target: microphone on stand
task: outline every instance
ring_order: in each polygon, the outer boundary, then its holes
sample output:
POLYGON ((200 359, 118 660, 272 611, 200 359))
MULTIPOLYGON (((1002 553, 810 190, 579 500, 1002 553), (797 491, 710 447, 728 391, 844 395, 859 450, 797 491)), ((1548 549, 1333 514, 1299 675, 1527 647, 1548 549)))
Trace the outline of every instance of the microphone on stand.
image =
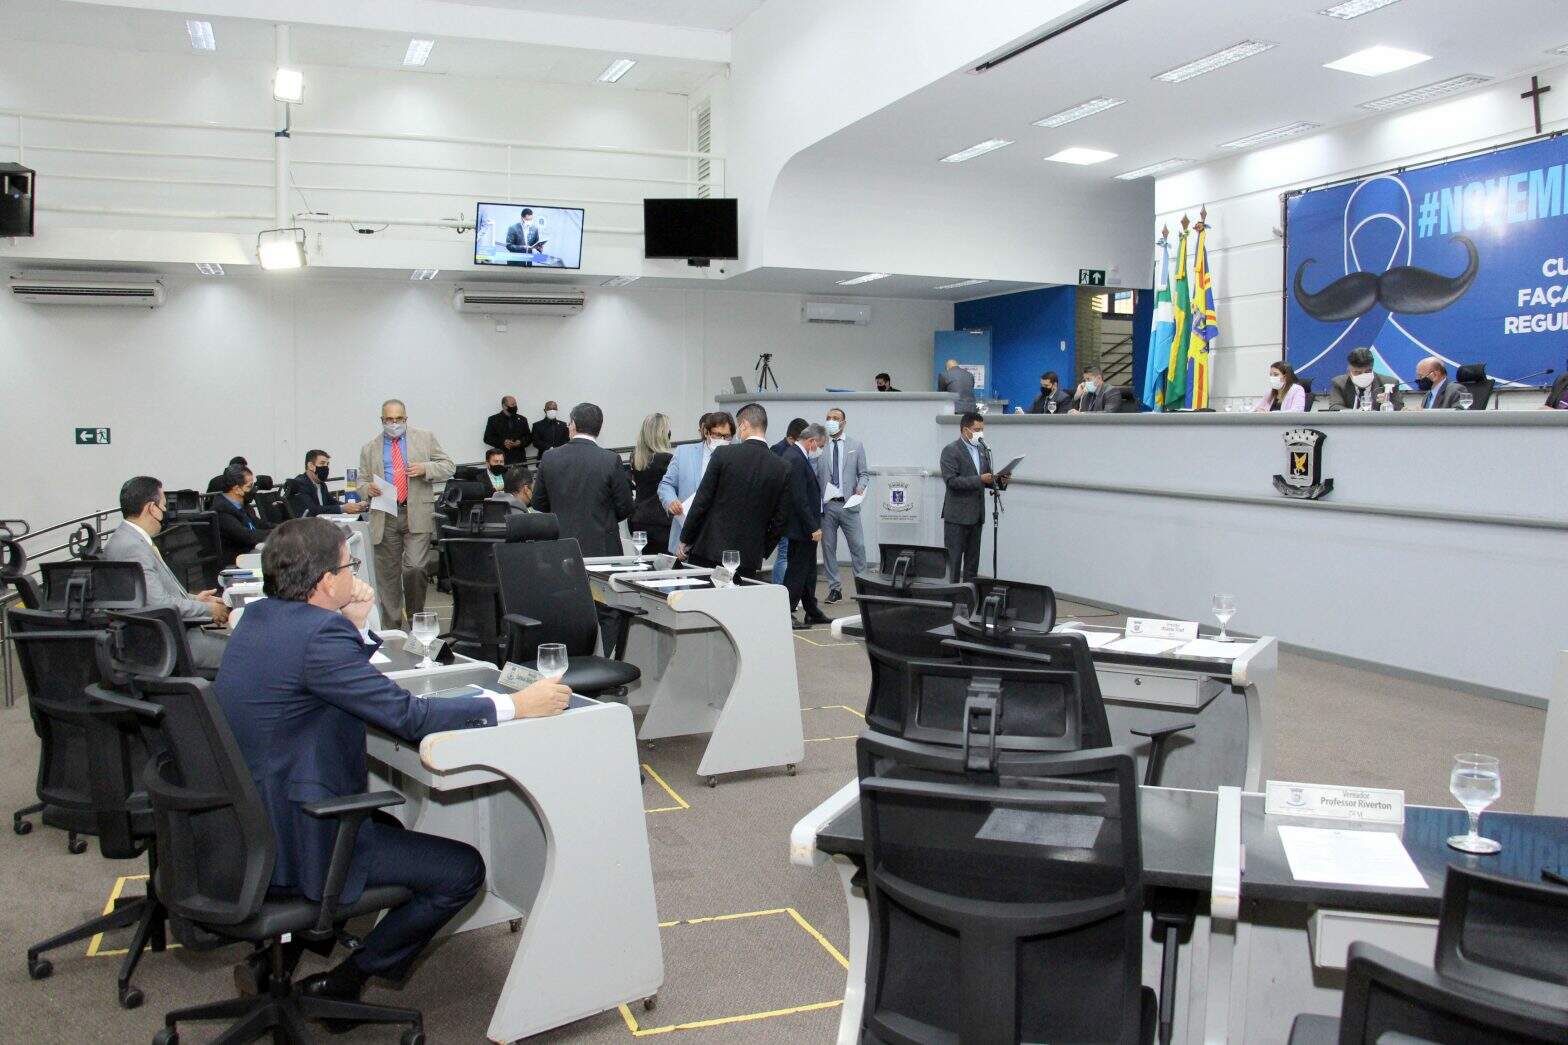
MULTIPOLYGON (((1533 378, 1549 376, 1555 372, 1555 368, 1548 367, 1514 380, 1506 381, 1507 384, 1519 386, 1524 386, 1525 382, 1533 378)), ((1493 409, 1500 409, 1500 397, 1494 393, 1492 400, 1493 409)))

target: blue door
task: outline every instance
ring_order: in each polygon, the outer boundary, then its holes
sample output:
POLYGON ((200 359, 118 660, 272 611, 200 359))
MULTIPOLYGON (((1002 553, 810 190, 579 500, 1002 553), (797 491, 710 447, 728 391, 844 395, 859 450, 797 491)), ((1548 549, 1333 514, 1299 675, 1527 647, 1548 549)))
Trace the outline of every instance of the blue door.
POLYGON ((947 360, 954 359, 959 365, 975 374, 976 399, 988 398, 994 382, 992 370, 992 337, 990 328, 971 329, 935 332, 933 361, 933 389, 937 388, 936 379, 945 369, 947 360))

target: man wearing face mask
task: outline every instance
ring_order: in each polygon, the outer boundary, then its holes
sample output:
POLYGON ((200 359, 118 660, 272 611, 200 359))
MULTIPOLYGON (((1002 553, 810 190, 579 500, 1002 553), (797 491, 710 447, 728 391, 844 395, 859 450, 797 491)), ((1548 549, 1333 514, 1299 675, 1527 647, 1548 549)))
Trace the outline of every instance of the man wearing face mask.
POLYGON ((672 459, 658 487, 659 500, 671 517, 670 539, 666 549, 668 553, 675 554, 680 544, 685 514, 700 485, 714 451, 730 442, 734 435, 735 421, 727 411, 715 411, 703 415, 699 420, 700 443, 686 443, 675 447, 672 459))
POLYGON ((284 495, 294 518, 331 514, 352 514, 363 511, 363 502, 353 501, 343 505, 326 485, 330 473, 331 457, 325 450, 313 449, 306 453, 304 472, 284 484, 284 495))
POLYGON ((841 530, 849 547, 853 574, 865 572, 866 564, 860 505, 849 506, 848 501, 856 495, 863 496, 869 487, 870 473, 863 443, 845 435, 846 415, 842 409, 835 407, 828 411, 824 427, 829 440, 817 462, 818 480, 822 487, 823 505, 822 535, 823 566, 830 587, 825 601, 830 604, 842 601, 837 558, 837 535, 841 530))
MULTIPOLYGON (((796 417, 790 421, 785 437, 771 446, 772 453, 784 460, 789 451, 795 446, 800 434, 809 425, 805 419, 796 417)), ((788 536, 781 538, 777 547, 771 572, 771 583, 783 585, 785 581, 785 577, 788 566, 788 536)))
POLYGON ((949 579, 954 583, 973 581, 978 573, 984 514, 984 490, 994 485, 1001 489, 1006 489, 1007 479, 996 479, 991 470, 990 453, 981 446, 985 423, 983 416, 976 412, 968 412, 961 417, 959 439, 947 445, 941 452, 940 468, 946 490, 942 511, 944 523, 944 543, 947 553, 949 579))
POLYGON ((1040 376, 1040 393, 1026 411, 1031 414, 1066 413, 1071 398, 1066 391, 1060 388, 1058 375, 1053 371, 1047 371, 1040 376))
POLYGON ((1398 380, 1392 376, 1376 372, 1374 368, 1374 356, 1370 348, 1358 347, 1347 354, 1347 372, 1335 376, 1332 380, 1328 400, 1330 410, 1380 410, 1386 402, 1392 402, 1394 410, 1403 410, 1403 403, 1398 380), (1391 394, 1385 391, 1390 385, 1394 388, 1391 394))
POLYGON ((1423 359, 1416 367, 1416 386, 1423 394, 1422 403, 1423 409, 1460 409, 1459 396, 1461 387, 1450 379, 1445 363, 1434 355, 1423 359))
POLYGON ((482 480, 489 483, 493 493, 502 490, 504 483, 504 478, 507 468, 503 452, 496 449, 489 449, 485 456, 485 472, 482 480))
POLYGON ((784 536, 793 545, 793 553, 788 556, 783 581, 787 591, 792 615, 797 605, 804 609, 804 621, 792 622, 792 627, 798 630, 829 622, 829 618, 819 610, 815 597, 816 577, 815 543, 824 537, 822 492, 817 471, 827 433, 822 425, 809 424, 800 431, 793 445, 788 447, 779 455, 789 468, 784 536))
POLYGON ((265 540, 268 527, 253 516, 247 508, 246 501, 254 486, 254 477, 250 470, 232 465, 222 476, 223 489, 218 497, 214 498, 212 507, 218 523, 224 566, 232 565, 240 554, 252 551, 265 540))
POLYGON ((381 405, 382 433, 362 447, 359 463, 360 482, 369 484, 371 496, 395 495, 397 514, 372 509, 369 513, 382 625, 386 630, 402 630, 403 623, 425 607, 426 567, 434 525, 435 484, 452 478, 457 467, 430 431, 408 426, 406 405, 400 400, 390 399, 381 405))
POLYGON ((1105 383, 1103 372, 1098 365, 1084 367, 1082 381, 1072 399, 1070 408, 1068 412, 1073 414, 1097 412, 1117 413, 1122 401, 1121 388, 1105 383))
POLYGON ((500 411, 487 419, 483 440, 486 446, 502 452, 505 465, 521 464, 525 460, 527 448, 533 443, 528 419, 519 414, 515 396, 507 395, 502 398, 500 411))
POLYGON ((566 423, 558 418, 558 404, 554 401, 547 401, 544 405, 544 413, 542 418, 531 427, 531 441, 537 456, 541 457, 549 450, 566 444, 571 437, 566 423))

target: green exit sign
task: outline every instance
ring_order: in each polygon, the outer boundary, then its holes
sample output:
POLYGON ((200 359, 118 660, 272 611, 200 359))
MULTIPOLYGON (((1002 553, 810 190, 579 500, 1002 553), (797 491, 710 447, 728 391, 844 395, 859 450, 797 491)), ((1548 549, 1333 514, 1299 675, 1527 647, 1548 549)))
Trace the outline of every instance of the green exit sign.
POLYGON ((1079 285, 1092 286, 1106 286, 1106 270, 1079 269, 1079 285))
POLYGON ((111 441, 109 427, 76 427, 74 441, 78 445, 108 445, 111 441))

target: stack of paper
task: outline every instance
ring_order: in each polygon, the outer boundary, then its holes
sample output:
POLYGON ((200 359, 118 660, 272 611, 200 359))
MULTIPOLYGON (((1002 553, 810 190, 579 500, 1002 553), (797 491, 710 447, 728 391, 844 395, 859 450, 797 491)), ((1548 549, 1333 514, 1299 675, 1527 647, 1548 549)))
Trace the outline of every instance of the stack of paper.
POLYGON ((1234 660, 1249 644, 1241 642, 1224 642, 1208 639, 1196 639, 1173 651, 1176 655, 1229 660, 1234 660))
POLYGON ((1184 644, 1178 640, 1162 639, 1143 636, 1130 636, 1102 644, 1108 649, 1121 652, 1144 655, 1160 655, 1169 652, 1184 644))
POLYGON ((1293 877, 1298 880, 1379 888, 1426 889, 1426 882, 1397 835, 1391 831, 1323 829, 1281 825, 1278 830, 1293 877))

